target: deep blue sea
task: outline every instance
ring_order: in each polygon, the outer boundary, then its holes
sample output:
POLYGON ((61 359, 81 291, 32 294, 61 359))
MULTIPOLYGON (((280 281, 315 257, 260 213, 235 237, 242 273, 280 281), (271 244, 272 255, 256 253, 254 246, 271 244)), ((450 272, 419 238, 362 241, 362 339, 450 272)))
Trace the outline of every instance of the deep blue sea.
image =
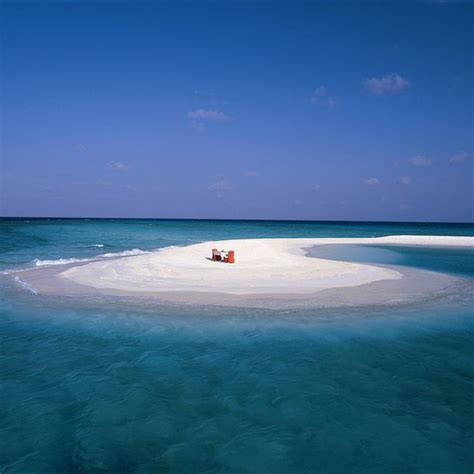
MULTIPOLYGON (((348 309, 281 311, 132 303, 111 298, 83 300, 38 295, 19 284, 12 284, 11 274, 0 275, 0 473, 220 473, 470 473, 474 472, 474 257, 473 250, 345 246, 338 249, 329 246, 322 250, 328 258, 410 266, 455 275, 463 279, 462 290, 409 306, 364 307, 348 309)), ((249 221, 34 219, 0 219, 0 272, 93 257, 104 254, 137 253, 171 245, 184 245, 211 239, 266 237, 352 237, 409 234, 474 236, 474 225, 249 221)))

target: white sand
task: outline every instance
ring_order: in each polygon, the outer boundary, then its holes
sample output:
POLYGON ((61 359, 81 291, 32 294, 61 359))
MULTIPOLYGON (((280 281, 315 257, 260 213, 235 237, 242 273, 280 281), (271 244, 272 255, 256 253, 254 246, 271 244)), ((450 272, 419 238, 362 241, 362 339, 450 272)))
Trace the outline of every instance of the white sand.
POLYGON ((398 280, 403 276, 397 271, 372 265, 359 264, 306 257, 304 249, 315 245, 336 244, 381 244, 474 247, 474 237, 405 236, 391 236, 379 238, 366 238, 250 239, 209 242, 183 247, 171 247, 144 255, 95 262, 71 268, 59 275, 78 284, 100 289, 109 289, 130 292, 190 292, 225 293, 237 295, 278 294, 310 294, 325 289, 356 286, 383 280, 398 280), (209 260, 212 248, 235 250, 236 264, 226 264, 209 260))

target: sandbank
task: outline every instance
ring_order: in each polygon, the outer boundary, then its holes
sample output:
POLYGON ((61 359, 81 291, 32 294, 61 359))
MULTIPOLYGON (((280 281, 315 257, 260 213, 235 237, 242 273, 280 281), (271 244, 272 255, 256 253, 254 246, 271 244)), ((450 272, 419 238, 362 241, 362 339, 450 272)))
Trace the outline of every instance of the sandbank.
POLYGON ((378 238, 335 238, 249 239, 213 241, 182 247, 169 247, 142 255, 101 260, 85 263, 35 269, 22 272, 21 279, 45 294, 148 296, 154 296, 164 301, 203 304, 219 304, 237 306, 274 307, 307 305, 318 306, 382 304, 411 300, 441 291, 455 284, 458 279, 446 275, 412 269, 383 265, 363 264, 308 257, 307 250, 313 246, 341 244, 474 247, 474 237, 422 236, 390 236, 378 238), (211 248, 235 250, 236 264, 227 264, 211 261, 211 248))

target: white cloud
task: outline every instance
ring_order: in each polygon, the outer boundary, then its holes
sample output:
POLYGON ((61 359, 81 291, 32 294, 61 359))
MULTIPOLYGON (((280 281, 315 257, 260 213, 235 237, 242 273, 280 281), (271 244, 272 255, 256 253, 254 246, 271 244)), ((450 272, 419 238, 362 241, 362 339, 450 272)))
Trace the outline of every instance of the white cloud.
POLYGON ((190 111, 187 114, 188 119, 191 120, 214 121, 219 122, 224 122, 230 120, 230 117, 222 112, 215 110, 196 109, 198 110, 190 111))
POLYGON ((371 93, 375 95, 379 96, 383 95, 387 93, 395 93, 401 91, 409 86, 409 82, 398 74, 396 73, 390 73, 392 74, 387 74, 379 78, 374 77, 364 80, 363 83, 364 87, 371 93))
POLYGON ((231 185, 227 180, 223 179, 209 185, 208 190, 220 193, 231 191, 232 189, 231 185))
POLYGON ((368 178, 364 180, 364 184, 372 186, 372 185, 376 185, 380 184, 380 182, 378 178, 374 177, 368 177, 368 178))
POLYGON ((128 170, 128 166, 125 164, 121 162, 117 161, 112 161, 110 162, 109 163, 109 167, 114 170, 117 171, 124 171, 128 170))
POLYGON ((246 171, 242 174, 246 177, 257 177, 259 175, 258 172, 249 170, 250 171, 246 171))
POLYGON ((406 185, 410 185, 412 182, 412 177, 410 176, 402 176, 399 181, 402 184, 406 185))
POLYGON ((428 159, 423 155, 418 155, 411 159, 410 161, 411 165, 415 166, 416 167, 430 166, 432 163, 432 161, 428 159))
POLYGON ((460 152, 454 155, 449 158, 449 162, 453 164, 457 164, 462 163, 467 159, 468 155, 468 153, 464 151, 460 151, 460 152))
POLYGON ((336 106, 336 100, 328 95, 327 90, 325 86, 319 86, 314 90, 312 95, 310 99, 312 104, 316 104, 325 105, 331 109, 336 106))

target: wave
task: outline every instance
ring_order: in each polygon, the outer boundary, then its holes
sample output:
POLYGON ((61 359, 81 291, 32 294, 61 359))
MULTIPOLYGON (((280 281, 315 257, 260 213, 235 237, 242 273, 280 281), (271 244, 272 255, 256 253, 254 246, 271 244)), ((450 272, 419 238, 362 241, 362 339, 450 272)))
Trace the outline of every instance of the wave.
POLYGON ((108 258, 126 256, 132 256, 146 254, 150 253, 150 251, 144 251, 140 249, 132 249, 130 250, 126 250, 122 252, 112 253, 101 254, 97 257, 108 258))
POLYGON ((92 246, 92 247, 101 248, 105 247, 104 246, 104 244, 95 244, 93 245, 92 246))
POLYGON ((57 265, 61 265, 73 263, 78 263, 85 262, 93 260, 94 259, 90 259, 64 258, 59 258, 61 259, 50 260, 46 260, 34 259, 33 262, 34 263, 36 267, 48 266, 57 265))
POLYGON ((36 267, 49 266, 70 264, 75 263, 83 263, 102 260, 100 259, 123 257, 134 256, 146 254, 150 253, 149 251, 145 251, 135 248, 137 249, 126 250, 121 252, 100 254, 92 258, 61 258, 52 260, 48 260, 34 259, 33 262, 36 267))

